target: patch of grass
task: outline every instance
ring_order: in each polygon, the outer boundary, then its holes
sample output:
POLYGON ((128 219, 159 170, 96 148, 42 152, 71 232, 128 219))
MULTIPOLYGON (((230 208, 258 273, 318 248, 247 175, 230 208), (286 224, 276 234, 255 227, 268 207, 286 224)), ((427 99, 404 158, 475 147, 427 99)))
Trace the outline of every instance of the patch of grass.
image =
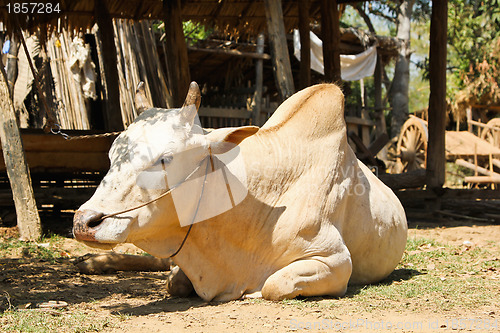
POLYGON ((305 307, 309 308, 313 307, 317 307, 319 306, 318 302, 312 301, 306 298, 297 298, 293 299, 287 300, 282 300, 281 302, 283 305, 299 307, 300 308, 305 308, 305 307))
POLYGON ((110 315, 104 318, 100 318, 81 311, 73 311, 70 313, 63 310, 55 310, 50 312, 37 310, 10 310, 0 314, 0 332, 40 333, 63 332, 81 333, 90 332, 98 332, 107 327, 116 327, 119 322, 127 319, 120 316, 116 316, 110 315))
POLYGON ((38 259, 54 263, 59 258, 64 251, 60 247, 63 241, 63 237, 56 235, 51 235, 47 237, 44 237, 37 242, 27 242, 16 239, 3 239, 0 243, 0 257, 15 256, 26 258, 38 259))

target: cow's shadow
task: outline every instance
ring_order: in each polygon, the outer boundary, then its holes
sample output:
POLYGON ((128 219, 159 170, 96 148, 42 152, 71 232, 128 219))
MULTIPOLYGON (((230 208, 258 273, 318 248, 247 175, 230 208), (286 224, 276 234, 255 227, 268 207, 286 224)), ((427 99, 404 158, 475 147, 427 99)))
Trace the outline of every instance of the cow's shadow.
MULTIPOLYGON (((158 313, 184 311, 194 308, 210 306, 214 306, 220 302, 207 302, 196 296, 186 298, 174 297, 168 297, 162 300, 146 304, 139 306, 133 307, 128 304, 117 304, 107 307, 113 314, 126 314, 134 316, 138 316, 158 313)), ((399 283, 410 280, 416 276, 426 274, 414 269, 401 268, 393 271, 388 277, 377 284, 371 285, 349 285, 346 294, 343 298, 353 298, 364 290, 373 286, 390 286, 395 283, 399 283)), ((306 301, 315 301, 325 299, 330 299, 327 297, 320 296, 316 297, 298 297, 298 299, 306 301)))
POLYGON ((124 314, 132 316, 140 316, 161 313, 168 313, 173 312, 186 311, 192 308, 196 308, 215 305, 215 303, 205 301, 196 295, 192 297, 166 297, 165 299, 138 306, 132 306, 126 303, 120 304, 115 304, 108 306, 103 307, 107 309, 113 314, 116 315, 124 314))
POLYGON ((349 285, 345 297, 352 298, 359 294, 364 290, 368 289, 373 286, 390 286, 396 283, 401 283, 401 282, 410 280, 416 276, 426 274, 422 272, 414 269, 400 268, 394 270, 390 275, 378 283, 370 285, 359 284, 353 285, 349 285))

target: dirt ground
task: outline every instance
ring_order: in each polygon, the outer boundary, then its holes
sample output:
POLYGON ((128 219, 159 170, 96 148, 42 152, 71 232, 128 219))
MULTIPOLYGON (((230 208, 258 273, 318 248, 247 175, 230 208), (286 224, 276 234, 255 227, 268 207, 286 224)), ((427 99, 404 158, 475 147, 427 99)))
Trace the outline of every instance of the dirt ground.
MULTIPOLYGON (((240 332, 285 332, 306 329, 310 331, 339 331, 343 332, 393 330, 409 332, 461 331, 454 328, 453 321, 463 317, 472 320, 500 320, 500 303, 464 309, 441 309, 428 306, 411 304, 393 309, 389 306, 384 306, 384 300, 360 307, 358 303, 352 301, 353 295, 339 299, 325 298, 302 299, 297 301, 271 302, 260 299, 246 299, 223 303, 207 303, 198 298, 180 298, 170 297, 164 292, 166 272, 121 272, 105 275, 81 275, 71 263, 71 258, 85 254, 98 252, 68 238, 63 241, 61 257, 54 262, 31 258, 29 254, 16 255, 6 258, 0 258, 0 292, 9 296, 9 302, 17 308, 30 307, 48 301, 62 301, 67 303, 66 311, 83 311, 99 318, 114 315, 122 316, 118 324, 105 328, 102 332, 219 332, 223 331, 240 332)), ((441 221, 436 228, 436 222, 414 221, 410 223, 409 237, 433 239, 444 245, 490 246, 499 257, 500 225, 486 225, 469 223, 461 221, 441 221)), ((130 245, 122 245, 114 250, 123 253, 141 253, 138 249, 130 245)), ((466 331, 481 331, 482 324, 475 322, 477 326, 467 325, 466 331)), ((499 279, 497 271, 489 274, 488 278, 499 279)))

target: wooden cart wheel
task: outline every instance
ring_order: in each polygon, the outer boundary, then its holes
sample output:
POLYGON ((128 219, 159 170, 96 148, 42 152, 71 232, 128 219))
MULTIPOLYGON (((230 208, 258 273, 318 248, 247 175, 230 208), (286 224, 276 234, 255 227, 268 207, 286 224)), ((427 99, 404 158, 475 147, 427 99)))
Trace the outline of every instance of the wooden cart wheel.
POLYGON ((421 169, 425 169, 426 165, 427 147, 428 135, 426 122, 412 115, 403 125, 397 145, 399 172, 406 172, 421 169))
POLYGON ((498 128, 498 130, 493 129, 489 128, 484 128, 481 134, 481 138, 486 141, 495 146, 496 147, 500 147, 500 118, 494 118, 489 121, 486 125, 498 128))

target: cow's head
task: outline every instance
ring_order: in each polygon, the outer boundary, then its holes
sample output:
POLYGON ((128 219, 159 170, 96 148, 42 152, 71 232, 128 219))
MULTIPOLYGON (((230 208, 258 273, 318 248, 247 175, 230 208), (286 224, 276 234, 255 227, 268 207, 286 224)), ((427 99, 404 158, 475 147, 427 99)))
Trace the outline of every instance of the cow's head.
POLYGON ((119 243, 130 242, 140 246, 159 256, 165 256, 178 245, 178 240, 185 232, 179 224, 172 196, 168 195, 141 208, 102 219, 106 215, 132 208, 159 197, 173 187, 184 182, 188 177, 201 177, 206 171, 203 162, 207 160, 210 151, 214 153, 222 153, 230 147, 239 144, 242 140, 256 132, 258 128, 253 126, 219 129, 206 134, 196 120, 201 97, 198 85, 193 82, 190 86, 186 100, 182 108, 169 110, 154 108, 144 111, 114 142, 109 152, 110 169, 92 197, 75 212, 73 231, 75 238, 95 247, 110 248, 119 243))

